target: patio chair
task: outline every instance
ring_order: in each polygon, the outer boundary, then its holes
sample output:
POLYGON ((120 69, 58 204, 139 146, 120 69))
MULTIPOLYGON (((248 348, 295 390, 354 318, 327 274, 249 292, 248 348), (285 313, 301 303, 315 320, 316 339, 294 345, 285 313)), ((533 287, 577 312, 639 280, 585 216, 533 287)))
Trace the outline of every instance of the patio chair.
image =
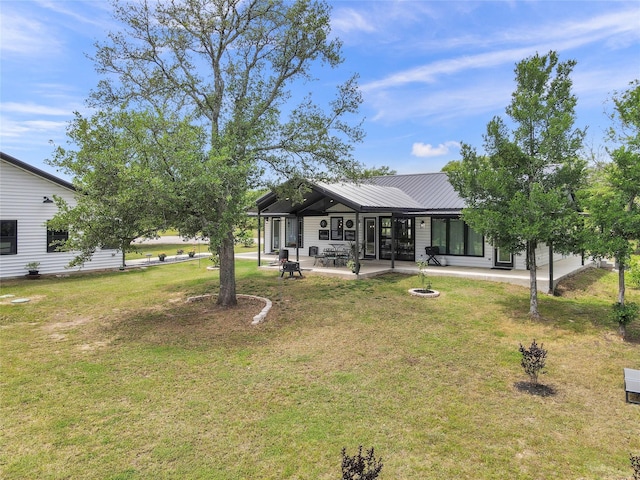
POLYGON ((427 256, 427 263, 430 264, 433 262, 433 264, 438 266, 442 266, 440 262, 436 257, 439 253, 439 247, 437 246, 428 246, 426 247, 425 248, 425 252, 427 256))

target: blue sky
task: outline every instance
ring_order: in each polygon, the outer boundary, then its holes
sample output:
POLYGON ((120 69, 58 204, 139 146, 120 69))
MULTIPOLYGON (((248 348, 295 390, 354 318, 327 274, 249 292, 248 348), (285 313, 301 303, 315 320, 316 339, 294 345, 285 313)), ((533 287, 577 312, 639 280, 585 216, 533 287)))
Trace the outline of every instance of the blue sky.
MULTIPOLYGON (((576 127, 589 126, 587 144, 594 149, 601 146, 609 122, 605 114, 612 92, 626 89, 630 81, 640 78, 640 1, 408 1, 344 0, 331 2, 333 33, 343 41, 344 64, 334 71, 319 70, 317 88, 327 88, 357 72, 365 99, 361 111, 367 136, 356 148, 355 157, 369 167, 387 165, 399 173, 438 172, 448 161, 458 159, 460 141, 482 148, 482 137, 488 121, 495 115, 503 115, 515 87, 513 70, 519 59, 556 49, 562 60, 574 59, 578 62, 572 77, 578 101, 576 127)), ((108 31, 119 29, 110 16, 110 3, 104 0, 0 0, 0 143, 2 151, 54 174, 59 173, 43 162, 54 151, 48 140, 64 145, 66 127, 75 110, 88 114, 84 101, 99 79, 88 56, 94 53, 94 42, 104 40, 108 31)))

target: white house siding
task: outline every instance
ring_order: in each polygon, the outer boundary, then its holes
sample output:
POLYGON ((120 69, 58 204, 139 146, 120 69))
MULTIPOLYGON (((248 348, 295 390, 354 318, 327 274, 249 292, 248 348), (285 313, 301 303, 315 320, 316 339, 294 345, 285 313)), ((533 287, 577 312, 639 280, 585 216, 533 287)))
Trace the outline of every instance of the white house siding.
MULTIPOLYGON (((489 268, 493 267, 493 249, 485 240, 484 251, 484 256, 480 257, 449 255, 439 255, 438 258, 445 258, 446 265, 470 267, 489 268)), ((431 246, 431 217, 416 217, 416 260, 426 259, 425 247, 431 246), (419 228, 423 220, 425 223, 424 228, 419 228)))
MULTIPOLYGON (((350 242, 346 241, 319 240, 319 229, 330 230, 330 217, 341 216, 345 222, 350 219, 354 221, 354 231, 356 218, 355 212, 351 213, 348 208, 343 205, 338 204, 328 210, 327 216, 313 216, 305 217, 303 231, 304 245, 300 250, 300 255, 308 255, 309 247, 316 246, 320 253, 331 244, 341 244, 348 246, 350 242), (324 228, 320 226, 321 220, 326 220, 328 225, 324 228)), ((480 257, 451 255, 440 255, 439 258, 444 258, 447 265, 467 267, 490 268, 494 267, 494 247, 485 240, 484 249, 484 255, 480 257)), ((425 248, 431 245, 431 217, 415 217, 415 251, 416 261, 426 259, 425 248), (424 219, 424 228, 419 227, 424 219)), ((359 244, 362 244, 364 232, 363 233, 364 218, 376 218, 376 227, 380 227, 380 215, 388 218, 389 214, 378 215, 367 213, 359 215, 359 244)), ((549 264, 548 247, 544 244, 538 247, 536 255, 537 265, 541 266, 549 264)), ((265 224, 265 233, 264 252, 271 252, 271 227, 273 223, 271 220, 265 224)), ((514 256, 514 270, 526 270, 526 258, 524 254, 514 256)), ((565 255, 554 253, 554 262, 567 257, 565 255)), ((284 216, 281 220, 281 238, 284 238, 284 216)), ((289 248, 291 259, 295 254, 295 248, 289 248)))
POLYGON ((75 203, 73 191, 43 177, 2 160, 0 164, 0 220, 17 220, 17 255, 0 255, 0 278, 6 278, 26 275, 25 265, 29 262, 40 262, 40 274, 64 273, 72 271, 117 268, 121 263, 121 254, 115 250, 97 251, 92 260, 81 267, 65 268, 74 256, 73 252, 47 252, 47 235, 46 222, 55 216, 57 209, 54 203, 43 203, 44 196, 51 198, 55 195, 62 197, 71 205, 75 203))

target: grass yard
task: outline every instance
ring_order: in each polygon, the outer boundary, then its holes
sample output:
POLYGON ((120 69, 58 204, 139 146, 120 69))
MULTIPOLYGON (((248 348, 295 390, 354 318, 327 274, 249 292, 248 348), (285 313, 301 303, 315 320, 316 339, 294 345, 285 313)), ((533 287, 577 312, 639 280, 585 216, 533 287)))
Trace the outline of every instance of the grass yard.
MULTIPOLYGON (((178 250, 183 250, 182 255, 187 255, 188 251, 192 249, 198 254, 202 253, 203 254, 208 253, 208 244, 195 244, 186 242, 184 243, 170 243, 144 244, 138 245, 138 251, 134 252, 127 252, 125 257, 127 261, 130 260, 145 259, 148 253, 155 257, 157 257, 161 252, 171 256, 176 255, 178 250)), ((234 249, 236 253, 244 253, 257 252, 257 244, 251 247, 247 247, 240 245, 236 245, 234 249)))
MULTIPOLYGON (((238 309, 221 309, 211 301, 185 303, 186 297, 217 291, 218 275, 196 261, 121 272, 2 282, 0 293, 31 298, 30 303, 10 304, 7 298, 0 303, 2 439, 0 477, 9 479, 340 479, 341 448, 354 455, 359 445, 373 447, 385 463, 379 479, 629 479, 633 474, 628 454, 640 454, 640 405, 624 404, 622 367, 640 368, 640 321, 628 326, 630 341, 621 342, 607 316, 616 294, 616 274, 601 270, 588 272, 561 286, 562 297, 540 296, 541 322, 528 320, 528 289, 511 285, 441 277, 431 279, 442 295, 435 300, 408 296, 407 289, 420 286, 417 276, 390 275, 357 282, 311 275, 299 280, 281 279, 276 271, 256 271, 254 261, 237 261, 238 293, 269 297, 275 304, 263 325, 249 325, 263 304, 241 299, 238 309), (528 346, 534 338, 548 350, 547 371, 540 379, 557 393, 544 397, 521 392, 515 385, 528 379, 520 365, 519 343, 528 346)), ((640 302, 640 291, 627 289, 628 300, 640 302)))

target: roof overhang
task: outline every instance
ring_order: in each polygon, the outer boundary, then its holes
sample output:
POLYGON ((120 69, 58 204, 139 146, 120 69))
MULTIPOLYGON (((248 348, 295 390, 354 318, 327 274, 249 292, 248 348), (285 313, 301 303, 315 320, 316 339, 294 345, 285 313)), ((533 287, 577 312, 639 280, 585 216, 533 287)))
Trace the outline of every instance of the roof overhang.
POLYGON ((21 169, 43 178, 59 185, 74 192, 75 188, 73 184, 42 170, 41 170, 11 156, 3 152, 0 152, 0 158, 5 161, 21 169))
POLYGON ((418 203, 398 188, 371 184, 337 183, 333 184, 319 183, 309 184, 309 190, 305 193, 301 202, 295 203, 289 198, 279 198, 275 192, 269 192, 257 200, 258 214, 262 216, 285 216, 289 215, 302 216, 315 216, 326 215, 329 210, 335 211, 335 205, 341 205, 350 210, 361 213, 391 213, 399 214, 424 210, 424 206, 418 203))

